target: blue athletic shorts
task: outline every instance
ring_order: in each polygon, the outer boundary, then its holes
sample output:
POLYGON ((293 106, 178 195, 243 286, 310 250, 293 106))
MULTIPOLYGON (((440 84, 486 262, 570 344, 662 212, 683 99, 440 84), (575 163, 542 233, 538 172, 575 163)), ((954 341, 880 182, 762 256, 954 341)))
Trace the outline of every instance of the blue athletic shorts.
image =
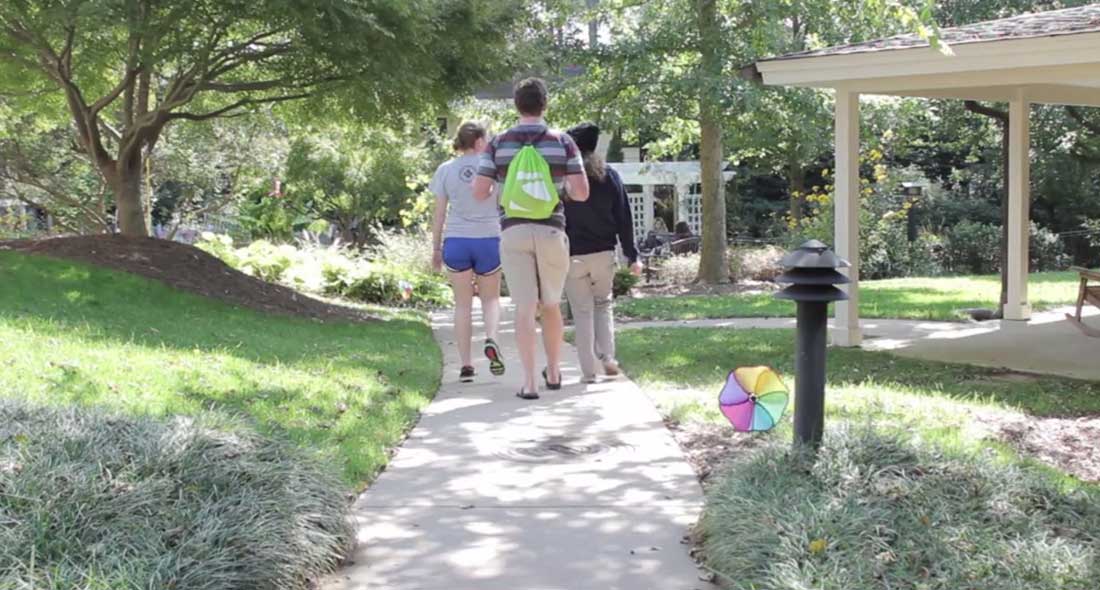
POLYGON ((464 272, 472 269, 477 275, 490 275, 499 271, 501 267, 500 254, 500 240, 497 236, 492 238, 446 238, 443 244, 442 253, 443 261, 448 270, 452 272, 464 272))

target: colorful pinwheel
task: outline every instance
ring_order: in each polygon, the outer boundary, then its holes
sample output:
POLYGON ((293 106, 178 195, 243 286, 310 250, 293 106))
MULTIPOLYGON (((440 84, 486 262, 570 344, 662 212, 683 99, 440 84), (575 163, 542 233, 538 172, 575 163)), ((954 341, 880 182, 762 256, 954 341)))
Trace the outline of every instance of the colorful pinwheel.
POLYGON ((788 404, 789 397, 788 390, 775 372, 770 367, 761 366, 757 367, 742 367, 730 372, 719 397, 720 410, 729 420, 735 429, 742 432, 765 431, 772 429, 782 416, 788 404))

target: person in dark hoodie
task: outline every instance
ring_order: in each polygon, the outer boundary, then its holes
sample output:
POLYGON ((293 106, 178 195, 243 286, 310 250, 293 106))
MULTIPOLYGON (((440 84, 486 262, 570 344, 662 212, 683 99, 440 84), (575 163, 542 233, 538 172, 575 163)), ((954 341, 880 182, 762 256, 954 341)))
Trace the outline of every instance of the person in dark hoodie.
POLYGON ((642 271, 634 238, 633 220, 626 191, 618 173, 608 167, 596 150, 600 129, 592 123, 584 123, 567 130, 580 150, 590 188, 589 200, 581 202, 565 202, 566 230, 570 244, 570 268, 566 280, 565 293, 574 317, 576 343, 584 382, 593 384, 597 377, 597 364, 601 365, 606 375, 618 375, 620 371, 615 355, 612 288, 616 266, 616 243, 620 245, 633 273, 638 276, 642 271))

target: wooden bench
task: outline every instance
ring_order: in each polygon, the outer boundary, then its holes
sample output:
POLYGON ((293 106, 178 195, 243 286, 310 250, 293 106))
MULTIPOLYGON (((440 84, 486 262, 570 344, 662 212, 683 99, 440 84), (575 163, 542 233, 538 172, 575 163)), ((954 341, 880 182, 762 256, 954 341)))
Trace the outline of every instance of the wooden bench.
POLYGON ((1087 336, 1100 338, 1100 330, 1086 325, 1082 320, 1083 306, 1088 303, 1100 309, 1100 271, 1094 271, 1079 267, 1072 267, 1071 270, 1077 272, 1080 276, 1080 285, 1075 314, 1065 314, 1068 319, 1087 336))

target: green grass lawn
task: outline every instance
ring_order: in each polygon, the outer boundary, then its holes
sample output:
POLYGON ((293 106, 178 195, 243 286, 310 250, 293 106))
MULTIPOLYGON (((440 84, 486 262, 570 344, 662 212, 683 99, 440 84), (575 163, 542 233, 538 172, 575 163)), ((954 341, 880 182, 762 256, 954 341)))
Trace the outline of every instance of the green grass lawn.
POLYGON ((422 315, 396 314, 389 321, 363 324, 329 323, 263 314, 180 292, 152 280, 78 264, 0 251, 0 393, 50 404, 100 405, 136 415, 195 415, 213 411, 245 417, 267 432, 280 432, 302 447, 312 450, 342 466, 345 479, 356 486, 367 483, 387 461, 387 451, 399 441, 440 385, 441 356, 422 315))
MULTIPOLYGON (((969 277, 910 278, 860 282, 860 312, 863 317, 935 320, 955 320, 963 317, 959 310, 970 308, 995 308, 1000 291, 999 276, 973 276, 969 277)), ((710 318, 752 317, 789 317, 795 315, 792 302, 777 300, 770 294, 748 294, 743 295, 658 297, 618 300, 616 310, 621 316, 635 319, 658 320, 684 320, 710 318)), ((1077 298, 1078 276, 1071 272, 1032 273, 1029 280, 1029 299, 1034 309, 1039 310, 1073 303, 1077 298)))
MULTIPOLYGON (((1026 413, 1038 416, 1073 416, 1100 413, 1100 383, 1042 376, 1017 379, 993 369, 904 358, 881 352, 834 348, 828 351, 827 385, 827 411, 834 417, 862 418, 871 415, 903 419, 927 414, 927 426, 957 426, 972 418, 969 413, 979 407, 1026 413)), ((740 366, 770 365, 780 373, 793 394, 793 334, 792 330, 681 328, 623 330, 617 334, 618 356, 631 378, 654 395, 665 413, 673 418, 724 421, 717 408, 717 396, 729 371, 740 366)))

